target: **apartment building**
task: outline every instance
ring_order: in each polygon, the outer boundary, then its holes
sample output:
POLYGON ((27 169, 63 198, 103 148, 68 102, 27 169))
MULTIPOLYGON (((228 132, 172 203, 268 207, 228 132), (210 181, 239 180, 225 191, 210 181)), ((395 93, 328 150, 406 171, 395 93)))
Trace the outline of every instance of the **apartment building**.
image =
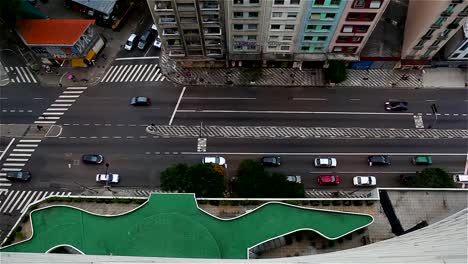
POLYGON ((147 0, 148 5, 163 43, 163 49, 170 57, 176 60, 184 67, 193 67, 224 66, 225 46, 223 4, 222 0, 147 0))
POLYGON ((426 65, 430 65, 430 60, 462 26, 467 19, 468 13, 468 1, 464 0, 411 0, 409 4, 405 28, 403 45, 402 50, 402 59, 401 63, 402 68, 417 68, 426 65))
POLYGON ((447 59, 450 60, 459 60, 468 61, 468 20, 466 20, 465 23, 461 29, 456 33, 454 35, 446 44, 445 47, 445 54, 447 59))

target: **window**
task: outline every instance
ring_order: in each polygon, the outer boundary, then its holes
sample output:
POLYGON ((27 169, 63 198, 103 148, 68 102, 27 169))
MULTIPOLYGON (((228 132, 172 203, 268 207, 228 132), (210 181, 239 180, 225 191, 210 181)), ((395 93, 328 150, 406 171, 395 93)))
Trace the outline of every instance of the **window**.
POLYGON ((234 30, 242 30, 243 28, 243 24, 234 24, 233 28, 234 26, 234 30))
POLYGON ((354 8, 364 8, 377 9, 381 7, 382 1, 383 0, 354 0, 353 7, 354 8))
POLYGON ((331 25, 322 25, 321 28, 321 30, 328 31, 331 29, 331 25))
POLYGON ((255 35, 248 35, 247 38, 249 40, 256 40, 257 36, 255 35))
POLYGON ((314 36, 304 36, 304 41, 312 41, 313 37, 314 36))
POLYGON ((442 41, 439 40, 437 40, 433 42, 431 46, 432 47, 437 47, 440 43, 442 41))
POLYGON ((235 44, 234 49, 238 50, 242 50, 244 48, 240 45, 236 45, 235 44))
POLYGON ((468 42, 467 42, 459 49, 463 51, 467 49, 468 47, 468 42))
POLYGON ((234 40, 242 40, 244 37, 245 36, 239 35, 235 35, 233 36, 234 40))
POLYGON ((316 30, 317 26, 318 25, 307 25, 307 30, 316 30))
POLYGON ((248 24, 248 30, 257 30, 257 24, 248 24))
POLYGON ((234 12, 233 15, 234 18, 242 18, 243 16, 243 12, 234 12))
POLYGON ((314 5, 316 5, 320 6, 324 5, 324 2, 326 1, 322 0, 315 0, 314 5))
POLYGON ((301 49, 303 51, 308 51, 309 49, 309 47, 307 46, 302 46, 301 49))
POLYGON ((372 0, 370 3, 369 8, 373 9, 377 9, 380 8, 381 4, 381 0, 372 0))
POLYGON ((318 36, 317 39, 317 41, 326 41, 327 39, 327 37, 325 36, 318 36))
POLYGON ((362 41, 363 37, 359 36, 338 36, 337 40, 335 41, 338 43, 360 43, 362 41))
POLYGON ((354 46, 336 46, 333 48, 333 52, 340 53, 355 53, 355 51, 356 51, 358 47, 354 46))
POLYGON ((355 0, 353 6, 353 8, 364 8, 366 3, 366 1, 364 0, 355 0))
POLYGON ((279 38, 280 37, 276 35, 272 35, 271 37, 270 35, 270 40, 278 40, 279 38))
POLYGON ((420 40, 416 45, 415 47, 423 47, 425 42, 425 40, 420 40))
POLYGON ((268 49, 273 50, 274 50, 278 47, 274 45, 270 45, 269 47, 268 45, 268 49))
POLYGON ((343 33, 352 33, 353 31, 353 26, 347 25, 345 25, 342 30, 343 33))
POLYGON ((349 21, 366 21, 370 22, 371 21, 375 18, 376 14, 377 13, 362 13, 350 12, 347 17, 346 20, 349 21))
POLYGON ((290 48, 290 46, 281 46, 281 50, 286 51, 288 51, 290 48))
POLYGON ((321 14, 319 13, 311 13, 310 18, 312 20, 319 20, 321 18, 321 14))
POLYGON ((463 58, 468 58, 468 53, 466 54, 465 54, 463 58))
POLYGON ((292 40, 292 36, 283 36, 283 40, 285 41, 289 41, 292 40))
POLYGON ((252 45, 250 45, 246 47, 248 48, 246 49, 251 50, 256 50, 256 46, 252 45))
POLYGON ((284 5, 284 0, 274 0, 274 5, 284 5))
POLYGON ((323 49, 323 47, 316 47, 315 46, 314 51, 322 51, 323 49))
POLYGON ((259 0, 250 0, 249 3, 252 4, 259 4, 259 0))
POLYGON ((325 19, 326 18, 327 19, 331 19, 335 18, 336 14, 334 13, 326 13, 325 19))
POLYGON ((285 30, 294 30, 294 25, 285 25, 285 30))
POLYGON ((429 29, 425 34, 423 37, 424 38, 431 38, 432 35, 434 31, 434 29, 429 29))
POLYGON ((357 33, 366 33, 368 30, 369 26, 367 25, 358 25, 354 26, 354 32, 357 33))
POLYGON ((280 29, 280 25, 276 24, 272 24, 271 26, 271 30, 279 30, 280 29))
POLYGON ((288 12, 287 15, 288 18, 296 18, 297 16, 297 12, 288 12))
POLYGON ((282 12, 273 12, 272 15, 272 17, 277 17, 275 18, 279 17, 282 17, 282 12))
POLYGON ((341 1, 342 0, 331 0, 330 5, 340 5, 341 1))
POLYGON ((240 5, 244 4, 244 0, 234 0, 234 5, 240 5))
POLYGON ((435 21, 437 22, 433 23, 432 27, 437 27, 437 28, 441 26, 445 20, 445 17, 440 17, 435 21))
POLYGON ((290 4, 293 5, 299 5, 300 4, 300 0, 290 0, 290 4))
POLYGON ((333 52, 340 52, 344 49, 342 47, 336 46, 333 48, 333 52))
POLYGON ((258 12, 249 12, 248 15, 250 18, 254 18, 258 17, 258 12))

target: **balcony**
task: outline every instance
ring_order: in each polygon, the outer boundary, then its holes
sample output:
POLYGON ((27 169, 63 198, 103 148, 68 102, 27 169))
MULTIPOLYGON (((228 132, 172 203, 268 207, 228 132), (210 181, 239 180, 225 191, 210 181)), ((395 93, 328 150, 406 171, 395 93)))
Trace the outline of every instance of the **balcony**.
POLYGON ((424 46, 425 45, 417 45, 413 47, 413 50, 422 50, 424 46))
POLYGON ((185 30, 183 31, 184 35, 185 36, 189 36, 194 35, 198 36, 199 35, 199 31, 197 30, 185 30))
POLYGON ((172 3, 169 1, 165 2, 160 2, 156 3, 154 11, 173 11, 172 3))
POLYGON ((178 22, 176 20, 175 17, 160 17, 159 20, 159 24, 173 24, 178 22))
POLYGON ((458 23, 452 23, 448 25, 447 28, 448 29, 456 29, 460 26, 459 25, 458 23))
POLYGON ((186 41, 187 48, 188 47, 197 47, 201 46, 201 42, 197 41, 186 41))
POLYGON ((179 33, 177 29, 169 28, 167 28, 163 30, 163 34, 161 35, 166 36, 175 36, 179 35, 179 33))
POLYGON ((430 46, 426 49, 431 50, 435 50, 439 49, 439 46, 437 45, 435 46, 430 46))
POLYGON ((182 46, 180 39, 171 39, 167 40, 168 47, 178 47, 182 46))
POLYGON ((219 21, 219 16, 217 15, 204 15, 202 19, 203 23, 218 23, 219 21))
POLYGON ((169 52, 169 56, 172 57, 182 57, 186 56, 184 50, 170 50, 169 52))
POLYGON ((446 17, 448 17, 452 15, 453 13, 453 11, 451 11, 445 10, 447 11, 443 11, 441 14, 441 16, 446 17))
POLYGON ((180 17, 180 23, 183 24, 196 24, 194 25, 198 26, 198 22, 196 18, 180 17))
POLYGON ((221 41, 218 39, 219 40, 213 39, 207 39, 209 40, 205 40, 205 45, 208 46, 219 46, 221 45, 221 41))
POLYGON ((221 35, 221 31, 220 28, 216 27, 212 27, 214 28, 207 28, 204 30, 204 34, 207 35, 221 35))
POLYGON ((209 1, 211 2, 204 2, 198 6, 201 8, 199 9, 203 11, 208 10, 219 10, 219 3, 214 1, 209 1))
POLYGON ((194 12, 195 10, 195 6, 192 4, 178 4, 177 6, 177 10, 181 12, 194 12))
POLYGON ((207 56, 213 56, 217 57, 218 56, 222 56, 223 54, 222 55, 222 50, 220 49, 208 49, 207 52, 207 56))

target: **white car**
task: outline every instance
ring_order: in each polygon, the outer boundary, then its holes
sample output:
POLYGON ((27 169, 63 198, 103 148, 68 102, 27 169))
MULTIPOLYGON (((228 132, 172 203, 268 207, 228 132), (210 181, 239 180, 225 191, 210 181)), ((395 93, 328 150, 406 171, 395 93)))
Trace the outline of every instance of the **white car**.
POLYGON ((119 175, 117 174, 109 173, 107 174, 97 174, 96 177, 96 182, 101 182, 118 183, 119 181, 119 175))
POLYGON ((160 37, 158 36, 155 41, 154 44, 155 47, 160 48, 161 48, 162 44, 160 37))
POLYGON ((207 156, 202 159, 202 163, 205 164, 215 164, 220 165, 226 167, 227 167, 226 161, 225 158, 218 156, 207 156))
POLYGON ((132 33, 129 37, 124 46, 124 49, 128 51, 130 51, 136 46, 138 41, 138 37, 137 35, 132 33))
POLYGON ((376 184, 376 178, 373 176, 357 176, 353 178, 353 182, 354 186, 375 186, 376 184))
POLYGON ((295 183, 299 183, 303 182, 301 180, 301 176, 287 176, 287 181, 293 182, 295 183))
POLYGON ((316 158, 314 163, 315 167, 320 168, 330 168, 335 167, 337 166, 337 162, 336 158, 316 158))

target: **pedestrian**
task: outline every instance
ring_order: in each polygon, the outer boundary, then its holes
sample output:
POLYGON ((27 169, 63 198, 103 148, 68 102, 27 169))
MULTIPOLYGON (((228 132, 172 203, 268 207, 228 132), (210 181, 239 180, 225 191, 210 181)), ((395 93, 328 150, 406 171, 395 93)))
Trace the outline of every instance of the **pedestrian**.
POLYGON ((37 128, 40 132, 42 130, 43 126, 39 125, 37 125, 37 128))

